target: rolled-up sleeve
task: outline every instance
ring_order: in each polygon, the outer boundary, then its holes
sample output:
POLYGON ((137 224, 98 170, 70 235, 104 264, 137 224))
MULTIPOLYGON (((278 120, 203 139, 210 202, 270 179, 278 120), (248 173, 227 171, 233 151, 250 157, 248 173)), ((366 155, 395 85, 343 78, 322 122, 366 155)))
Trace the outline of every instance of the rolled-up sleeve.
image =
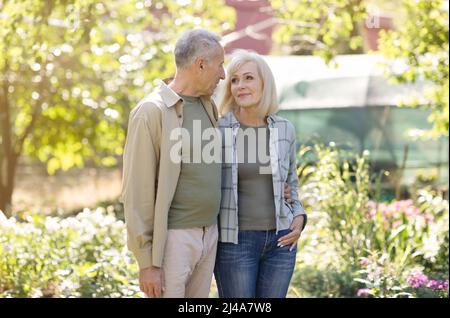
POLYGON ((293 209, 293 216, 295 217, 303 214, 304 218, 303 229, 306 225, 307 221, 307 216, 302 204, 299 199, 298 192, 298 186, 299 188, 298 180, 296 158, 296 148, 295 135, 295 131, 293 127, 291 127, 292 135, 291 133, 290 154, 290 158, 289 169, 287 178, 287 182, 291 189, 291 201, 292 199, 291 205, 293 209))
POLYGON ((127 137, 124 151, 123 170, 123 179, 121 199, 124 205, 125 220, 127 231, 127 245, 129 249, 134 255, 138 263, 140 269, 148 267, 152 265, 152 247, 154 227, 155 202, 157 182, 157 171, 159 159, 159 152, 160 130, 157 124, 151 120, 151 116, 145 116, 146 114, 139 110, 130 114, 127 137))

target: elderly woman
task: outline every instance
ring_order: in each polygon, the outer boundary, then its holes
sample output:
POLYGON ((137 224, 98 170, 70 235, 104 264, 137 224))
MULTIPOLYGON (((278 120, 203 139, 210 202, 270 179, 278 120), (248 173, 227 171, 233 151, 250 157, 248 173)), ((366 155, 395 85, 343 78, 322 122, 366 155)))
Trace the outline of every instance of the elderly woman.
POLYGON ((234 54, 228 67, 223 91, 219 103, 220 118, 219 123, 223 138, 222 194, 219 218, 219 240, 214 273, 218 288, 219 297, 281 298, 286 296, 295 265, 297 246, 297 242, 306 223, 306 214, 298 198, 298 178, 296 172, 296 151, 294 127, 290 122, 274 114, 278 108, 275 83, 272 73, 266 62, 256 53, 240 50, 234 54), (291 195, 290 204, 284 197, 284 183, 290 185, 291 195))

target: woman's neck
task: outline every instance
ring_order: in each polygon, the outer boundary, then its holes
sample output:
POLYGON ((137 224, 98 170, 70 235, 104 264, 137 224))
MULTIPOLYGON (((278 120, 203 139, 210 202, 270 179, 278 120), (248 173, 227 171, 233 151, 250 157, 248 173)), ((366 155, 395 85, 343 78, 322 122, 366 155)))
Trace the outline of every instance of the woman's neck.
POLYGON ((234 113, 237 118, 239 122, 247 126, 251 126, 256 127, 262 126, 266 124, 265 117, 261 116, 257 107, 252 107, 246 108, 238 107, 234 113))

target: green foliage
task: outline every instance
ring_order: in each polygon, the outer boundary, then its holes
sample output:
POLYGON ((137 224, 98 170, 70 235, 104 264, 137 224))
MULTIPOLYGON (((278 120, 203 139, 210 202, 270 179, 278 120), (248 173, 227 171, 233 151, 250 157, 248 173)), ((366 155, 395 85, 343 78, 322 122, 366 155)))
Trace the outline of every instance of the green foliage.
POLYGON ((198 26, 221 32, 223 23, 233 21, 232 10, 223 8, 223 2, 219 0, 205 2, 196 1, 191 5, 170 1, 160 1, 156 3, 137 1, 104 1, 100 3, 90 0, 52 1, 48 2, 23 0, 5 3, 1 8, 0 33, 3 40, 0 44, 0 69, 2 74, 8 74, 2 80, 11 109, 12 130, 15 137, 24 135, 33 118, 37 114, 33 129, 24 141, 24 150, 27 155, 34 156, 47 163, 49 174, 59 169, 67 170, 72 167, 80 167, 88 160, 93 160, 96 164, 110 166, 116 164, 115 157, 122 154, 127 116, 131 107, 150 91, 156 78, 164 78, 174 75, 174 62, 170 53, 177 37, 185 29, 198 26))
POLYGON ((362 259, 361 265, 362 269, 357 272, 359 277, 354 280, 365 286, 357 291, 357 296, 362 297, 393 298, 405 297, 412 298, 448 298, 448 271, 445 275, 446 279, 431 279, 423 273, 421 268, 417 266, 411 266, 402 271, 398 271, 398 267, 396 263, 391 262, 386 254, 381 254, 375 252, 367 258, 362 259))
POLYGON ((31 215, 23 214, 21 222, 13 218, 7 219, 0 214, 0 297, 140 297, 137 281, 138 268, 131 255, 126 248, 125 226, 123 222, 116 219, 111 209, 99 208, 93 211, 86 209, 76 216, 67 218, 49 217, 37 214, 31 215))
MULTIPOLYGON (((421 190, 413 200, 386 202, 374 202, 370 197, 372 189, 369 176, 368 153, 359 156, 330 147, 318 146, 301 150, 300 173, 302 201, 308 213, 308 224, 299 242, 298 259, 289 294, 304 297, 448 297, 448 242, 449 208, 448 202, 429 190, 421 190)), ((114 215, 122 213, 119 205, 117 210, 105 202, 103 207, 94 211, 86 210, 75 216, 63 218, 24 213, 19 220, 0 217, 0 297, 140 297, 137 284, 138 268, 131 255, 125 247, 125 224, 114 215)))
POLYGON ((315 266, 307 265, 298 268, 294 273, 291 284, 300 290, 300 297, 317 298, 329 298, 352 297, 356 294, 357 284, 354 280, 354 278, 350 272, 340 272, 330 266, 330 268, 320 269, 315 266))
POLYGON ((449 39, 448 8, 445 8, 444 1, 440 0, 402 0, 402 6, 406 11, 406 18, 397 27, 395 31, 381 32, 380 47, 383 54, 390 59, 397 59, 397 62, 387 63, 387 75, 397 82, 414 82, 419 79, 428 81, 430 85, 424 92, 425 102, 421 102, 416 99, 404 102, 405 106, 416 107, 420 104, 425 104, 432 110, 428 120, 433 124, 432 130, 423 134, 434 137, 443 135, 448 136, 449 128, 449 39), (405 64, 398 69, 398 59, 405 64))
POLYGON ((366 220, 367 203, 369 199, 370 181, 368 166, 368 152, 356 157, 354 163, 349 159, 345 159, 342 152, 334 147, 327 148, 317 144, 315 147, 303 152, 306 162, 310 161, 307 156, 317 158, 316 162, 303 168, 300 179, 302 186, 301 192, 306 195, 305 199, 308 205, 313 207, 321 214, 320 218, 325 220, 324 227, 329 238, 329 243, 334 246, 341 252, 337 261, 351 265, 356 263, 362 252, 367 246, 366 238, 372 230, 372 225, 366 220))
POLYGON ((418 261, 418 258, 430 258, 435 256, 441 242, 435 240, 442 241, 444 228, 437 228, 445 222, 441 215, 430 209, 421 209, 417 207, 412 200, 404 200, 400 201, 395 201, 390 204, 369 202, 368 218, 373 225, 372 235, 367 238, 371 241, 370 250, 379 252, 397 267, 398 272, 402 272, 405 267, 418 261))
POLYGON ((367 16, 365 1, 359 0, 332 0, 324 1, 292 0, 272 0, 271 3, 280 24, 274 35, 274 39, 279 43, 285 45, 288 50, 288 54, 295 53, 309 54, 311 53, 323 57, 326 61, 330 61, 334 56, 340 53, 359 52, 363 44, 362 37, 362 25, 364 20, 367 16))
POLYGON ((445 232, 442 244, 440 246, 435 258, 430 260, 427 260, 424 265, 427 272, 430 273, 439 273, 444 275, 449 273, 449 231, 445 232))
POLYGON ((428 120, 434 125, 430 131, 415 131, 424 137, 448 136, 449 126, 449 34, 448 11, 443 0, 398 0, 394 1, 374 0, 329 0, 325 1, 293 0, 272 0, 271 3, 279 24, 273 38, 282 48, 284 54, 312 54, 320 56, 328 63, 338 54, 349 53, 362 53, 363 42, 362 37, 364 23, 371 22, 366 20, 372 7, 388 12, 396 18, 394 30, 381 30, 379 44, 380 52, 390 60, 386 63, 386 76, 395 82, 414 82, 419 79, 425 80, 429 85, 425 88, 423 97, 413 95, 409 100, 401 101, 400 106, 416 107, 420 105, 432 109, 428 120))
POLYGON ((361 257, 359 264, 361 269, 357 271, 359 277, 355 280, 364 284, 363 290, 368 290, 365 296, 378 297, 441 297, 446 290, 435 290, 430 287, 419 289, 409 285, 408 282, 414 269, 424 263, 428 274, 440 279, 448 279, 448 258, 443 258, 440 253, 448 253, 448 240, 445 244, 448 234, 448 203, 444 203, 442 207, 447 209, 447 213, 443 215, 435 214, 433 210, 421 210, 412 206, 405 208, 405 201, 392 202, 389 209, 383 208, 378 210, 374 225, 375 239, 367 257, 361 257), (381 216, 380 211, 383 211, 381 216))
POLYGON ((405 291, 408 287, 404 283, 404 279, 402 279, 402 272, 399 268, 398 264, 390 260, 390 256, 389 254, 377 251, 372 251, 367 257, 361 258, 359 266, 362 268, 356 271, 358 277, 354 281, 361 283, 364 288, 360 288, 356 294, 356 296, 363 297, 387 297, 391 298, 408 297, 412 295, 405 291))
POLYGON ((155 79, 172 77, 175 69, 171 52, 180 33, 189 28, 203 27, 221 34, 234 25, 234 11, 224 5, 224 0, 199 1, 118 1, 110 0, 101 2, 89 0, 47 1, 21 0, 3 2, 0 6, 0 35, 2 39, 0 43, 0 125, 0 209, 5 209, 10 202, 17 159, 23 154, 46 163, 48 172, 53 175, 58 169, 66 170, 73 167, 81 167, 87 162, 105 166, 114 166, 122 153, 129 111, 156 85, 155 79))
POLYGON ((293 281, 293 290, 297 290, 299 295, 308 295, 312 297, 401 297, 443 297, 449 291, 436 286, 446 285, 439 280, 448 280, 448 242, 449 208, 448 201, 427 190, 421 190, 414 199, 388 202, 372 201, 373 193, 377 192, 377 186, 372 184, 373 179, 369 175, 369 154, 365 153, 361 156, 339 150, 332 146, 328 148, 317 144, 314 148, 301 148, 299 174, 301 188, 300 193, 309 215, 308 225, 301 237, 299 247, 300 253, 296 277, 293 281), (423 268, 424 272, 435 279, 427 281, 431 286, 413 287, 411 281, 416 267, 423 268))
POLYGON ((432 215, 432 222, 430 222, 428 231, 424 234, 422 239, 424 243, 421 249, 420 262, 424 267, 425 274, 436 276, 441 279, 448 277, 449 269, 449 206, 448 201, 444 200, 431 191, 426 190, 422 190, 418 192, 417 204, 421 210, 432 215))

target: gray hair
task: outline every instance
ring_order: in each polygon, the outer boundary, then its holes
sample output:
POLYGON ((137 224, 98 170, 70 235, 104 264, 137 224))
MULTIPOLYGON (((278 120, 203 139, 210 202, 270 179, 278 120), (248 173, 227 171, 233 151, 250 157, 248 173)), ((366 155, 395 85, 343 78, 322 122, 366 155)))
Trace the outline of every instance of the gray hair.
POLYGON ((174 53, 175 55, 175 63, 178 68, 184 68, 190 65, 200 56, 204 57, 205 59, 209 58, 214 50, 217 46, 221 47, 220 41, 220 37, 213 33, 206 30, 200 29, 196 29, 185 32, 179 39, 176 44, 174 53))

